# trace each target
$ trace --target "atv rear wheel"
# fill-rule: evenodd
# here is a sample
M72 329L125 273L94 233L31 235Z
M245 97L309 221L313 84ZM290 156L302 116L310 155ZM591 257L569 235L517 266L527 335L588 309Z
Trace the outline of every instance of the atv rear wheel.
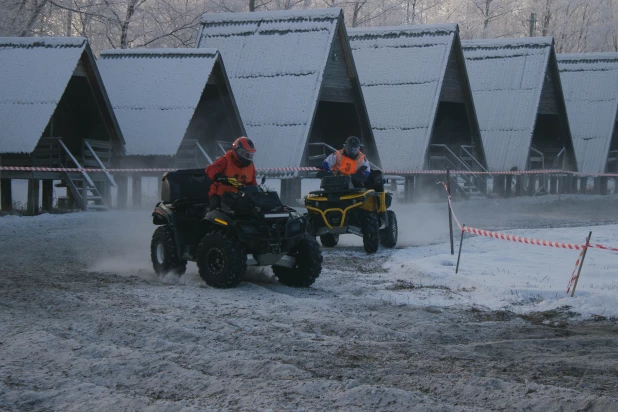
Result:
M328 233L320 236L320 240L321 244L325 247L334 247L338 244L339 238L339 234L334 234Z
M155 272L160 275L164 275L171 272L181 275L185 273L187 261L178 259L176 245L172 228L168 225L164 225L157 228L153 234L150 248L151 254L151 259Z
M246 255L243 247L236 242L224 236L220 233L216 232L205 235L200 242L197 251L197 261L200 277L210 286L217 288L229 288L236 287L240 282L242 277L246 271Z
M380 238L380 244L385 247L392 248L396 245L398 237L398 228L396 215L393 211L389 210L387 211L388 225L383 229L381 229L379 234Z
M367 214L364 221L363 230L363 244L365 252L370 254L374 253L378 250L379 246L379 222L378 217L374 214Z
M306 235L294 249L290 254L297 260L292 268L280 266L272 266L272 269L279 282L287 286L298 287L308 287L313 284L321 272L323 258L317 242L313 237Z

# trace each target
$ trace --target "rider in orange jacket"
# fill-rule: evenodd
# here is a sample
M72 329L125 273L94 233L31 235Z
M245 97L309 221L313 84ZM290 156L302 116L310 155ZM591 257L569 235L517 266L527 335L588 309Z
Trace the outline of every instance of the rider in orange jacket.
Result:
M248 138L243 136L235 140L231 149L206 168L206 173L212 182L209 193L210 205L211 210L220 207L222 195L226 192L230 192L237 191L239 187L249 185L257 185L255 167L253 163L253 158L256 152L255 144Z
M355 176L359 179L356 180L366 180L370 173L370 164L366 157L360 150L361 143L359 137L351 136L346 139L344 148L337 151L328 156L322 164L322 170L329 171L338 172L342 174Z

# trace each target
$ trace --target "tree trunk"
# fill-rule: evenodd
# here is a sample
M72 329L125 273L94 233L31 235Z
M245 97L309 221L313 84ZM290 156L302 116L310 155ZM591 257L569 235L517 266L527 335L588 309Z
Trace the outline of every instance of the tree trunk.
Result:
M24 37L29 36L34 25L44 8L47 4L49 0L43 0L35 9L28 22L26 26L22 31L20 34L20 37Z
M124 49L128 48L128 32L130 23L133 16L136 10L137 0L130 0L127 6L125 21L122 22L121 29L121 36L120 49Z
M250 12L254 12L256 10L255 1L256 0L249 0L249 10Z

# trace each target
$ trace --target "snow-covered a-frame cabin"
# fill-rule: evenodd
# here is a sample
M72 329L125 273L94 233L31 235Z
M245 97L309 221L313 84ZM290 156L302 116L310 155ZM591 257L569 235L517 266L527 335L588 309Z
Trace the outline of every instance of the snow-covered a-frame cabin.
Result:
M124 150L124 141L99 73L95 58L86 38L0 38L0 162L3 166L55 168L107 168ZM43 170L3 170L2 175L2 209L10 209L12 204L11 179L28 179L28 213L35 214L39 209L39 183L43 181L42 207L47 210L52 207L54 190L53 180L61 180L60 186L67 186L66 205L87 210L107 210L110 205L111 193L110 186L116 184L109 173L68 172Z
M462 41L468 72L489 171L501 171L547 169L576 170L575 156L552 37L498 39ZM534 183L527 188L533 193L536 189ZM499 193L505 188L495 186ZM507 184L506 191L511 190Z
M428 169L482 171L486 168L485 157L463 54L459 37L459 30L456 24L422 25L360 29L350 29L348 33L378 149L382 156L384 168L407 171ZM483 176L464 175L461 187L466 194L476 190L484 191L486 187Z
M588 53L584 54L558 54L558 61L560 73L579 171L586 174L618 173L618 53Z
M230 148L235 139L245 134L245 129L240 117L220 53L214 49L139 49L103 51L99 59L99 67L126 142L126 154L120 163L123 168L135 169L181 168L198 168L205 167ZM141 176L161 176L160 172L146 172L133 173L134 204L140 202ZM124 207L125 191L123 180L123 193L119 198Z
M202 19L202 26L198 39L198 47L211 47L219 49L223 57L248 135L256 142L257 150L255 161L257 167L268 168L310 166L319 166L328 154L341 147L348 136L354 135L360 138L365 152L372 163L379 166L380 162L346 32L341 8L329 9L239 13L205 14ZM290 190L297 199L300 194L300 185L294 185Z

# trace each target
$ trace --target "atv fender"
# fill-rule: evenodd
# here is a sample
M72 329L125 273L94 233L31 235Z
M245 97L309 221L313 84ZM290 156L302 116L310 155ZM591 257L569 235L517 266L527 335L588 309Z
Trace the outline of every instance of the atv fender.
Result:
M200 223L198 229L198 238L200 239L206 234L216 229L222 229L226 232L233 228L233 223L227 215L219 210L214 210L209 212Z
M156 205L155 209L152 214L153 218L153 223L156 225L169 225L173 232L176 246L176 251L178 259L182 260L183 255L182 251L184 247L184 243L182 238L178 232L177 227L177 217L162 201Z

